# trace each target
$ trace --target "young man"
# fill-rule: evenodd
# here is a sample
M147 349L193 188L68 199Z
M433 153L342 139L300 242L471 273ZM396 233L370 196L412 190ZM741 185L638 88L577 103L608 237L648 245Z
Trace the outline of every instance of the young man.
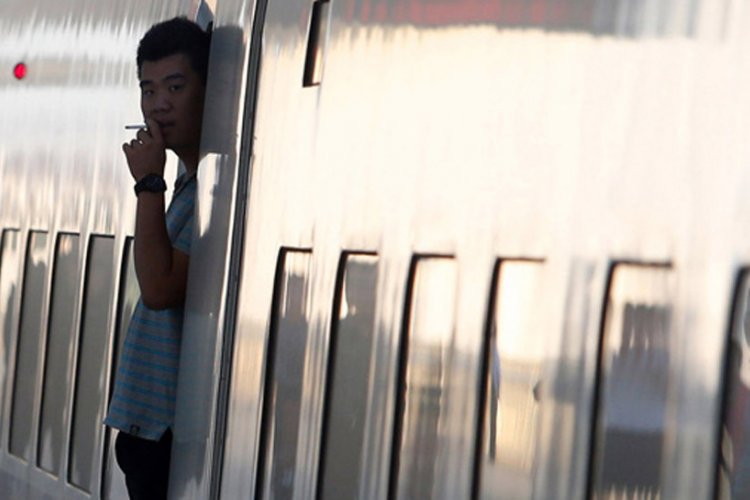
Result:
M131 173L136 182L137 209L134 245L135 267L141 294L126 335L115 380L115 387L105 424L119 430L115 448L118 464L125 474L128 491L132 499L162 499L167 495L171 443L182 320L189 259L201 130L210 38L199 26L183 18L177 18L154 25L144 36L138 48L137 61L141 92L141 108L146 124L123 149ZM165 215L165 182L163 177L167 149L171 149L182 161L186 171L177 180L171 202Z

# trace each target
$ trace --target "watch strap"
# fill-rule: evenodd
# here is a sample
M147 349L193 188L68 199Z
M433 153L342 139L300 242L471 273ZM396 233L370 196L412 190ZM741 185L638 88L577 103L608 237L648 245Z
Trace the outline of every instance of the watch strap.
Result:
M162 193L167 190L167 186L162 176L151 173L153 174L148 174L142 178L135 184L134 189L136 196L145 191L147 192Z

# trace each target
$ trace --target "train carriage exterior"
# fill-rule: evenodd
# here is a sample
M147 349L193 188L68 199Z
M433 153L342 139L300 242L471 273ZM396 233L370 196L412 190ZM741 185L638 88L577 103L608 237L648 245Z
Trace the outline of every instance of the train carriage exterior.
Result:
M347 499L749 498L750 492L750 237L750 140L749 7L739 0L161 0L5 0L0 9L0 494L4 498L126 498L124 483L112 456L113 434L102 425L120 344L138 293L131 255L135 200L120 145L130 137L123 125L140 121L134 53L140 36L156 21L182 14L213 30L195 226L181 355L170 498ZM169 156L168 175L173 179L181 167Z

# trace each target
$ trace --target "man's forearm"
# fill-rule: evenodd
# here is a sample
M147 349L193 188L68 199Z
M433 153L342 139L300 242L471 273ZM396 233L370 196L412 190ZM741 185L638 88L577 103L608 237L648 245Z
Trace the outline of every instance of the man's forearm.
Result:
M160 309L180 304L184 293L177 282L179 277L174 277L173 260L173 249L168 235L164 211L165 203L163 193L142 192L138 197L135 236L135 266L142 298L146 305L154 309Z

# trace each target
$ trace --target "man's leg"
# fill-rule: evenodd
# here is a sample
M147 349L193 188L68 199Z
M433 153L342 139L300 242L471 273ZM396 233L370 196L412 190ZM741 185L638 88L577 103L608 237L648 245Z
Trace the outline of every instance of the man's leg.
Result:
M167 493L172 435L169 428L158 442L139 438L123 432L119 432L115 444L115 452L118 464L125 475L127 488L131 500L163 500L167 498Z

